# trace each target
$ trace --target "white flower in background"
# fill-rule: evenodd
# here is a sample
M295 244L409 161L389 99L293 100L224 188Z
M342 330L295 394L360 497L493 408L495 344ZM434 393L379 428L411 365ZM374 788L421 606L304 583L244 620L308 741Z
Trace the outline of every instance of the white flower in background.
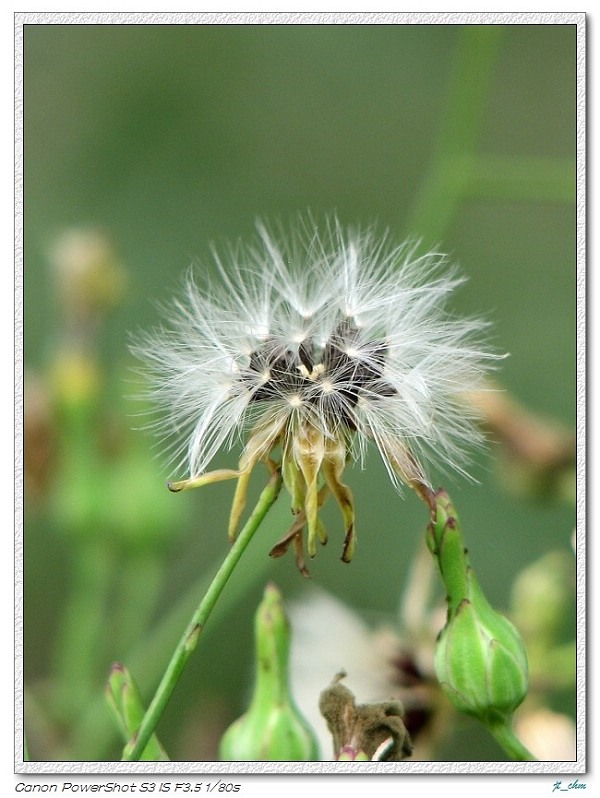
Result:
M516 720L515 725L517 734L525 746L541 761L577 761L577 730L574 721L566 715L552 711L545 707L538 707L522 713Z
M397 640L391 634L377 634L363 622L357 613L334 596L322 590L313 588L288 608L293 633L290 659L292 692L319 740L321 755L330 760L333 752L331 735L319 709L319 694L341 670L348 670L348 683L360 701L371 702L386 700L397 694L397 687L394 683L393 660L397 653Z
M461 280L438 252L418 256L415 244L394 245L370 231L344 230L334 218L320 229L309 218L288 236L276 237L260 225L256 242L230 250L226 261L214 255L220 278L216 282L203 275L188 278L183 298L166 311L167 326L144 337L135 348L150 372L151 398L167 413L156 422L157 431L170 443L174 470L187 471L188 478L170 485L173 491L234 477L239 479L230 522L230 534L233 538L244 504L249 475L259 460L272 466L272 454L278 446L283 477L297 521L271 554L278 556L293 542L303 571L303 528L308 529L308 553L314 556L317 540L327 540L317 512L330 492L338 501L346 527L342 560L350 561L355 543L353 499L341 478L347 460L364 461L367 446L374 442L394 484L407 483L426 501L431 502L431 486L425 469L428 461L463 472L466 454L481 438L472 411L460 397L483 387L484 375L496 357L481 344L482 320L453 318L445 309L446 299ZM205 471L222 446L233 447L241 437L245 444L237 470Z
M394 700L400 701L404 710L403 719L414 745L413 759L429 760L434 754L435 746L445 736L448 704L442 700L435 678L433 661L436 636L443 622L437 607L433 610L423 607L412 620L415 624L414 634L405 631L400 635L395 624L373 626L366 623L356 610L322 589L311 587L287 608L293 633L290 660L290 673L293 695L318 738L322 757L328 761L333 754L332 737L320 710L319 697L324 689L340 671L347 672L345 682L360 702L369 704Z

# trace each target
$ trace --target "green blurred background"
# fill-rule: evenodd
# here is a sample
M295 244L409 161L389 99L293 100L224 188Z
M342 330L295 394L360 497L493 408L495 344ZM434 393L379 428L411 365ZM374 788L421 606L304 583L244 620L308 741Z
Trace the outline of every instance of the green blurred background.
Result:
M147 702L202 588L227 549L225 527L233 486L227 483L180 495L167 494L165 466L146 433L138 432L128 335L159 320L155 302L169 298L192 260L206 263L209 243L251 236L256 218L285 220L300 211L337 212L343 223L378 223L397 239L409 235L450 253L470 280L453 299L453 310L484 315L493 322L494 344L511 354L500 370L501 385L529 410L573 428L575 416L576 217L575 213L576 25L26 25L24 31L25 165L25 292L24 345L26 376L25 676L30 753L33 759L118 759L121 742L101 696L110 664L119 659L131 667ZM173 759L211 759L220 732L243 709L251 673L251 618L266 581L273 578L288 600L307 589L290 556L271 561L266 553L289 524L289 508L283 495L242 562L158 729L161 740ZM493 604L507 607L514 577L550 549L569 550L575 510L569 489L536 490L501 465L503 455L495 446L472 469L479 483L445 482L461 515L473 564ZM347 472L357 503L358 549L351 565L340 564L341 530L336 513L327 514L331 542L311 564L312 582L329 590L373 621L392 618L426 520L415 496L396 497L376 454L366 469ZM104 231L111 243L108 298L89 326L72 317L53 262L53 247L66 230L90 227ZM503 755L476 725L466 723L438 754L440 759L494 759ZM83 400L61 370L61 354L71 350L88 357L101 378ZM551 694L550 706L574 714L573 687ZM563 638L575 634L574 603L566 603ZM235 452L219 456L218 465L234 465Z

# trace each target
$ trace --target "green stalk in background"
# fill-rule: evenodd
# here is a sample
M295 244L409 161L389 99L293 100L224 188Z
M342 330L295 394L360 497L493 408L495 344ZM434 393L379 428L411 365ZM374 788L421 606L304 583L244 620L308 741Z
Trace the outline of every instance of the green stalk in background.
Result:
M425 235L431 239L437 240L448 230L456 211L466 192L472 171L471 164L484 117L491 78L502 35L502 26L488 25L461 26L459 33L458 51L447 94L447 109L443 119L436 150L429 174L421 181L421 190L407 221L408 235Z
M576 182L576 165L574 159L545 157L486 154L477 152L477 145L485 120L489 90L503 35L503 25L465 25L458 32L457 56L448 87L446 106L439 133L438 141L429 172L422 180L420 192L407 219L406 230L409 236L424 236L429 240L440 241L450 227L461 203L468 199L480 197L499 200L554 201L571 203L575 200Z

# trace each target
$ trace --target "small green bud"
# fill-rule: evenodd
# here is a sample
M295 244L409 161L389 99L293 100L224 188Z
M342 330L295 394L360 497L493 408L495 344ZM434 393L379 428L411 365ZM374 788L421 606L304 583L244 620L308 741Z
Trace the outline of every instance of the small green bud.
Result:
M469 564L458 517L448 496L443 490L436 493L436 515L428 530L427 542L438 563L448 598L448 611L447 622L439 637L435 658L435 670L441 686L458 710L477 717L488 726L509 723L513 713L525 697L528 687L528 668L526 652L518 631L508 619L493 609L485 597Z
M524 569L517 578L512 588L512 614L527 639L533 641L546 649L554 645L559 639L574 592L574 568L575 564L573 556L566 551L551 551Z
M289 687L288 667L290 643L290 627L282 605L280 593L271 583L265 590L264 596L255 617L256 675L253 697L248 711L227 729L220 743L219 755L222 760L231 761L318 761L318 746L313 732L294 704Z
M127 668L120 663L115 663L111 669L105 690L106 698L123 736L124 742L128 743L139 727L141 723L145 712L137 685ZM156 736L152 735L140 757L141 761L169 761L169 758Z
M467 714L475 716L488 725L507 721L526 696L528 685L528 670L526 653L521 639L513 624L489 605L470 571L470 597L462 600L454 614L450 617L439 638L435 658L435 670L441 686L457 709Z

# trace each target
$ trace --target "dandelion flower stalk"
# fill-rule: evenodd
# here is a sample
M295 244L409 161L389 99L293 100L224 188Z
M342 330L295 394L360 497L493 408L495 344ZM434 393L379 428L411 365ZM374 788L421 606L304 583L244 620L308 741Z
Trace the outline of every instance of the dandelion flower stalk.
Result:
M122 761L138 761L152 736L174 690L187 661L195 649L202 631L217 601L247 546L269 510L277 498L281 487L281 478L278 469L272 467L271 478L261 494L255 508L235 542L232 546L189 622L169 662L162 679L138 729L124 748Z
M329 496L338 504L343 524L342 561L350 562L357 544L353 494L342 479L346 465L353 460L363 464L368 446L375 445L395 486L408 485L434 510L435 500L426 465L446 466L463 473L468 450L482 441L473 410L460 398L467 392L484 389L486 375L496 358L481 340L486 324L479 319L454 318L446 309L447 297L463 281L439 253L418 254L417 244L396 245L371 230L344 229L334 217L327 219L321 229L309 216L286 237L273 234L260 224L256 242L230 250L227 261L214 252L218 280L188 278L183 298L166 310L166 326L140 338L135 348L149 375L151 397L161 414L152 426L169 442L173 470L185 474L168 485L176 491L237 478L228 532L233 542L244 510L249 479L256 465L277 457L294 516L290 529L270 551L277 558L293 545L299 570L307 574L306 561L328 537L319 514ZM207 470L219 449L234 446L241 438L243 449L236 468Z

